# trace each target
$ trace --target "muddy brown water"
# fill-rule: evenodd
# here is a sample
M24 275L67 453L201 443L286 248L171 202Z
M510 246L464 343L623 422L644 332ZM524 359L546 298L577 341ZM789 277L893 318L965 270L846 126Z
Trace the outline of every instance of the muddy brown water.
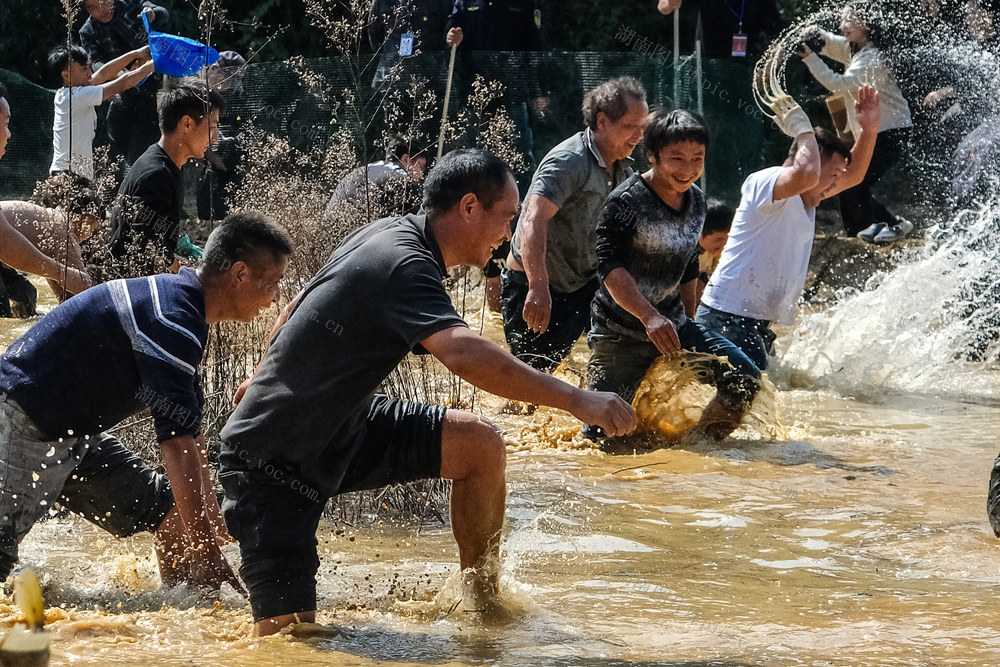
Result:
M985 487L997 444L1000 410L994 402L896 394L874 404L826 391L784 388L775 393L785 434L777 438L741 431L721 443L608 456L579 440L575 421L546 408L529 417L498 417L511 444L508 460L509 497L503 550L505 601L512 614L505 622L485 624L473 616L450 613L457 553L446 527L359 526L338 537L327 527L320 534L319 630L343 629L341 635L250 639L248 606L232 590L209 596L184 588L159 590L148 537L118 540L74 516L38 524L22 544L22 558L38 568L46 590L53 664L108 665L372 665L376 664L605 666L678 664L813 665L995 665L1000 624L993 598L1000 576L1000 545L985 518ZM18 616L8 596L0 596L0 621L8 625ZM4 346L26 329L25 323L3 322ZM485 333L495 340L502 336L495 318L487 318ZM980 382L1000 387L998 375L983 373ZM571 361L577 370L585 355L581 345Z

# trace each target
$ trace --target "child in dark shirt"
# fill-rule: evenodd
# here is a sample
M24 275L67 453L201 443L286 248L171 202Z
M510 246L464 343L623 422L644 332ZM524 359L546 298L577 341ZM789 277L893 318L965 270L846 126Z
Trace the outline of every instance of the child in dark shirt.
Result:
M735 213L733 208L716 199L709 199L707 203L707 212L699 243L699 272L697 290L697 302L700 303L701 296L708 281L720 261L721 255L728 239Z

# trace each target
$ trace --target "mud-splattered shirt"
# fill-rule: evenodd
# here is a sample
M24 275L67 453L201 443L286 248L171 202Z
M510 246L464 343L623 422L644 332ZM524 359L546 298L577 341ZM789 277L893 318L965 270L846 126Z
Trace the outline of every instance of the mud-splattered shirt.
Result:
M692 186L685 195L681 210L675 210L665 203L639 174L635 174L613 191L600 211L597 231L597 252L602 283L592 304L592 333L599 335L619 334L640 340L647 340L645 326L615 301L602 281L616 268L624 268L634 279L642 295L678 328L688 319L680 297L680 285L697 278L699 270L699 240L707 211L704 194L697 186Z

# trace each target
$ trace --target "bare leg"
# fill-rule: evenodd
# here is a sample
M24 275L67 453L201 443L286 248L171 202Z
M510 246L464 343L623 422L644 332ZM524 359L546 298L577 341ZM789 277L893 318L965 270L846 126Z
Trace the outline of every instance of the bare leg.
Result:
M471 568L476 571L473 583L473 594L477 599L482 595L495 595L498 591L499 567L499 548L505 510L505 447L502 438L492 423L480 416L456 410L448 410L442 434L442 477L453 480L450 508L453 533L458 544L460 565L463 571ZM479 604L470 600L474 606Z
M154 533L154 544L159 566L161 581L164 586L175 586L189 580L189 569L184 559L186 546L189 544L181 518L175 506L161 523Z
M269 618L258 621L254 624L254 636L259 637L273 634L285 627L297 623L315 623L315 610L312 611L305 611L293 614L287 614Z

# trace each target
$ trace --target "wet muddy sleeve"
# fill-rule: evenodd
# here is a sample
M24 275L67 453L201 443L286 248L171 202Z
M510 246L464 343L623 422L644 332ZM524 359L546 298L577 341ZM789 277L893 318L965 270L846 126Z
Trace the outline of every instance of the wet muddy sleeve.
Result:
M620 198L614 197L606 201L599 214L597 233L598 272L602 281L615 269L621 267L627 269L636 228L636 214L633 208L625 203Z

